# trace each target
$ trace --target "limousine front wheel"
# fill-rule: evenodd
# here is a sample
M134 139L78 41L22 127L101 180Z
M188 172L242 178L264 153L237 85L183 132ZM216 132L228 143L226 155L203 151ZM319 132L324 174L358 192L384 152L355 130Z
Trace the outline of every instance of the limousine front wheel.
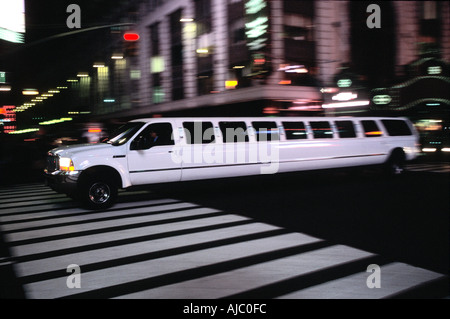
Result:
M108 208L112 206L116 200L117 196L117 188L113 183L106 179L88 179L84 184L81 189L80 194L82 202L87 208L92 209L104 209Z
M403 151L398 149L393 151L391 155L385 165L385 169L388 176L398 176L404 174L405 170L405 155Z

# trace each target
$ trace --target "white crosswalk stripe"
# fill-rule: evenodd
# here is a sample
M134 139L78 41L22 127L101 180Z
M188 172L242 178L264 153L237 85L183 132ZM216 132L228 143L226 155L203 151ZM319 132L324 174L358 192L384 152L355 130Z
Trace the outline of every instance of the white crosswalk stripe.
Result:
M41 185L24 185L8 189L0 189L0 229L12 256L3 261L13 265L19 283L23 286L28 299L42 299L68 297L99 298L125 298L180 299L240 297L295 298L384 298L445 276L441 274L395 261L387 261L381 256L348 246L331 243L325 240L260 222L233 212L226 212L170 198L160 198L150 191L120 193L118 204L108 211L86 211L67 198L53 192ZM383 271L383 286L379 289L369 289L366 284L368 264L379 263ZM72 264L79 265L81 270L81 288L69 288L67 267ZM131 195L139 195L138 200L131 200Z
M406 166L407 171L416 172L424 172L439 173L443 173L447 174L450 173L450 163L440 162L436 162L438 163L424 163L410 164Z

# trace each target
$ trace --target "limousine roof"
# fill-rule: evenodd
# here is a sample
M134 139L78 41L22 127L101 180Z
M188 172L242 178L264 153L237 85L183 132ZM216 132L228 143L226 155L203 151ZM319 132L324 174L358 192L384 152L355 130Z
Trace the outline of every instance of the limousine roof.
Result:
M351 117L347 116L337 117L266 117L260 116L262 117L171 117L149 118L143 118L131 120L130 122L143 122L147 123L152 122L166 122L171 120L192 121L218 121L216 120L225 121L297 121L319 121L342 120L373 120L394 119L409 120L404 117Z

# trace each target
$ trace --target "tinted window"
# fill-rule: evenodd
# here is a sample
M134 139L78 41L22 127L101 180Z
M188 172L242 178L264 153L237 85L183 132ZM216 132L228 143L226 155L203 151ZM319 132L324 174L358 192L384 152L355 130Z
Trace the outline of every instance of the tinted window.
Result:
M307 139L307 132L305 126L303 122L282 122L286 136L286 139L290 140L291 139Z
M215 141L213 126L211 122L183 122L183 125L185 132L186 139L188 144L207 144Z
M324 138L333 138L333 133L329 122L327 121L319 121L315 122L310 122L310 125L312 129L314 138L319 138L317 139Z
M263 121L259 121L261 122L252 122L254 128L256 133L257 141L270 141L279 140L279 131L277 126L275 122Z
M246 123L244 122L219 122L219 127L221 131L224 143L231 142L231 143L236 142L248 142L248 137Z
M335 121L336 129L337 127L338 134L340 138L352 138L356 137L356 134L353 123L352 121Z
M382 136L382 132L379 128L375 121L369 120L362 120L361 123L363 127L365 134L366 137L375 137Z
M412 133L408 125L405 121L401 120L382 120L382 122L390 136L405 136L412 135Z
M172 126L170 123L155 123L148 126L140 133L136 137L132 142L137 144L131 146L131 149L148 149L152 147L164 145L174 145Z

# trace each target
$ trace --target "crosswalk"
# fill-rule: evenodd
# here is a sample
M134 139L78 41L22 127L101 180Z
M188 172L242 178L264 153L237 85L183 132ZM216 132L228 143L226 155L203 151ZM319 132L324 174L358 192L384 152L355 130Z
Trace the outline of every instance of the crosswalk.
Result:
M86 211L64 195L57 194L39 183L0 189L0 229L11 256L2 256L0 267L12 267L28 299L74 298L171 299L268 298L272 299L345 298L389 298L415 287L443 279L443 274L385 258L373 253L261 222L235 212L227 212L172 198L162 198L148 190L120 193L118 204L108 211ZM371 273L366 270L369 265L379 265L381 288L369 288L368 283ZM79 273L71 272L73 264L79 267ZM72 286L74 277L78 280L79 285Z
M431 163L420 163L408 164L406 168L408 170L406 171L415 172L423 172L438 173L449 174L450 172L450 163L448 162L433 162Z

